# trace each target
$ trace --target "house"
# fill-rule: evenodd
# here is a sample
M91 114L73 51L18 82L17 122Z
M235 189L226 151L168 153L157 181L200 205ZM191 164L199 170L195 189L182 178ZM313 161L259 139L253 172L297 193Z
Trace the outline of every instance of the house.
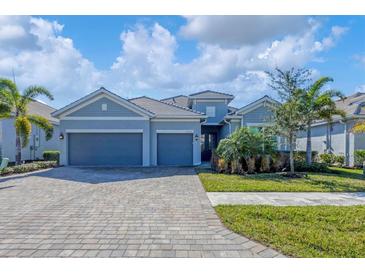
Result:
M55 109L45 104L38 101L33 101L28 104L28 110L29 114L40 115L48 119L52 124L54 128L54 133L52 139L46 140L44 131L35 125L32 125L32 132L30 137L29 144L21 150L22 156L22 161L42 159L43 151L48 150L58 150L59 141L58 140L59 133L58 128L59 120L51 116L51 113L55 111ZM14 123L14 118L12 117L10 118L0 119L0 156L4 157L9 158L10 162L14 162L15 160L16 147L15 143L16 139Z
M331 153L345 156L345 164L348 166L354 166L354 151L360 149L365 149L365 134L356 134L352 133L352 127L360 120L365 118L365 93L358 92L341 100L336 101L336 107L342 110L347 114L345 119L339 116L333 117L333 121L329 123L326 121L318 121L313 125L312 132L312 150L316 151L320 154L325 153ZM300 132L297 139L296 150L306 150L306 142L307 140L305 132Z
M217 146L219 140L227 136L240 126L246 126L261 127L267 124L273 108L278 102L266 96L238 110L228 105L234 99L233 95L212 91L204 91L185 96L181 95L174 97L158 100L144 96L127 100L109 91L102 87L94 92L54 112L52 116L59 120L59 146L61 153L61 164L81 166L186 166L199 165L203 161L209 160L213 149Z

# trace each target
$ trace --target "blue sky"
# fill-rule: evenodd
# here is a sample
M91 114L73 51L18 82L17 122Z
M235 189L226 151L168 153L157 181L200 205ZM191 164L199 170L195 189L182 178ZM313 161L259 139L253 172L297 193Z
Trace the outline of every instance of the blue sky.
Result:
M50 89L55 95L55 102L48 102L55 107L60 107L102 86L128 98L143 95L159 98L211 89L231 93L237 96L232 105L241 106L266 94L275 97L275 93L268 88L264 71L271 70L276 66L285 69L292 66L312 69L314 78L321 76L331 76L335 80L330 87L338 89L347 94L365 90L365 17L353 16L276 16L268 17L246 16L192 16L188 17L174 16L9 16L0 18L0 77L10 77L13 69L20 88L33 84L41 84Z

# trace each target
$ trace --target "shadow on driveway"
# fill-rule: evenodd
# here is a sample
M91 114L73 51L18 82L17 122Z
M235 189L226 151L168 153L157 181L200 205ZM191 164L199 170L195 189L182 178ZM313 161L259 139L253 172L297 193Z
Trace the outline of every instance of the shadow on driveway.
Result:
M40 177L65 180L70 182L94 184L118 182L147 179L152 178L160 178L174 176L192 175L196 173L193 167L146 167L124 168L87 167L60 167L48 170L25 174L21 174L2 178L0 178L0 183L3 183L15 180L20 180L35 176Z

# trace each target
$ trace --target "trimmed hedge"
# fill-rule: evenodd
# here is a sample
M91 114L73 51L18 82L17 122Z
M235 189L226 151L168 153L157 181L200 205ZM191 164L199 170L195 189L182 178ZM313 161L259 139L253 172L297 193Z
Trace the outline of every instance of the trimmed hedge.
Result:
M319 155L320 162L330 165L338 165L342 166L344 164L345 158L343 155L337 155L328 153L324 153L324 154Z
M300 162L304 162L306 159L306 151L294 151L294 161ZM312 151L312 160L313 162L317 162L318 158L318 152L316 151Z
M57 163L59 163L60 157L60 151L52 151L48 150L50 151L44 151L43 154L43 159L46 161L57 161Z
M38 170L42 169L53 168L51 167L56 167L58 166L57 161L37 161L39 162L34 162L26 164L19 165L10 167L8 167L2 170L0 174L3 175L7 175L20 173L24 173Z
M355 165L358 166L363 166L363 162L365 161L365 150L355 150Z
M315 172L328 173L332 172L328 169L328 165L324 163L313 162L313 163L309 165L304 161L296 161L294 164L296 173L297 172Z

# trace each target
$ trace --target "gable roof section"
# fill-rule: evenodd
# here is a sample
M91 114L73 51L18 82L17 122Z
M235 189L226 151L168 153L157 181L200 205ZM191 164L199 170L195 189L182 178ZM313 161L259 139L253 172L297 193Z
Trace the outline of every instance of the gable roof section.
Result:
M265 106L274 107L281 104L277 101L266 95L265 96L237 110L234 114L241 114L241 115L252 111L262 106Z
M162 102L170 103L178 105L184 107L188 107L188 96L184 95L180 95L172 97L171 97L159 100Z
M187 117L194 118L204 118L205 116L204 114L190 109L189 108L180 106L175 104L159 101L155 99L144 96L131 99L129 101L148 110L153 113L158 117L165 118L163 117L176 118L183 118Z
M71 113L103 97L105 97L143 116L153 117L154 113L123 98L116 94L111 92L103 87L102 87L97 90L89 94L70 104L52 113L52 117L58 117L66 115Z
M365 106L365 93L358 92L345 98L342 100L340 99L336 101L336 108L345 111L346 115L350 116L353 115L359 114L360 115L365 115L365 110L362 109L363 106Z
M203 91L195 93L189 95L189 98L196 99L228 99L233 100L234 98L234 96L230 94L215 91L207 90L205 91Z
M31 101L28 105L28 113L34 115L39 115L45 118L51 122L56 124L60 121L59 120L51 116L51 113L57 110L52 107L41 102L34 100L35 101Z

